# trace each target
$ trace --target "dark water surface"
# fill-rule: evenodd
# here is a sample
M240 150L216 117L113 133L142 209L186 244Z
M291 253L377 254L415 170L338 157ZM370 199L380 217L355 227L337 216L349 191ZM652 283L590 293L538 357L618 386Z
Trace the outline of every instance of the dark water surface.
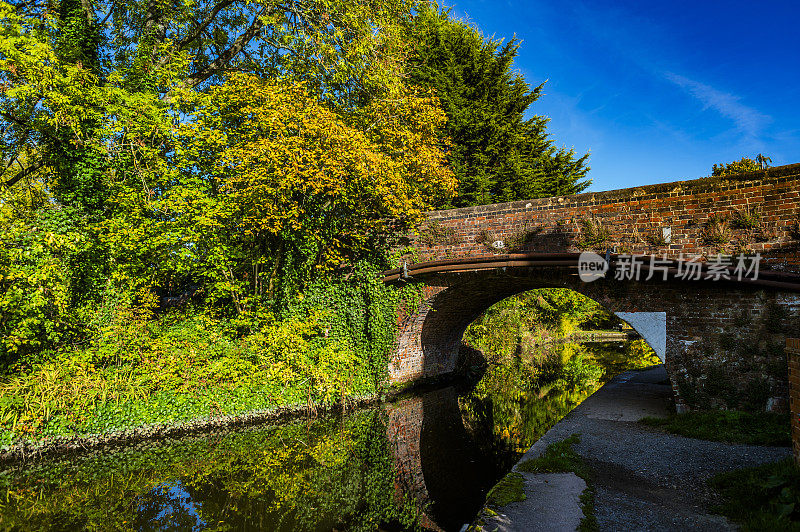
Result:
M478 513L489 488L504 475L529 446L598 386L598 381L587 384L563 379L547 389L533 389L513 383L525 377L505 368L499 373L488 372L478 384L453 386L421 392L395 402L340 415L331 415L170 441L150 442L121 450L88 453L72 457L20 464L0 473L0 529L31 530L370 530L458 530ZM593 345L583 349L617 349Z

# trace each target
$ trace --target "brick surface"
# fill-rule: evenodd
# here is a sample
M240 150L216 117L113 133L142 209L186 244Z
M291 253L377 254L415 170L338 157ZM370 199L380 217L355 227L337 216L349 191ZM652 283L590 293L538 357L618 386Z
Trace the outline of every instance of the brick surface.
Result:
M800 467L800 338L791 338L786 340L786 350L788 365L790 395L791 429L795 461Z
M579 281L574 271L539 268L497 269L430 275L416 281L426 283L423 303L416 312L401 313L397 348L389 366L390 381L399 382L451 373L457 366L463 332L470 323L491 305L512 295L532 289L550 287L567 287L589 296L613 312L667 312L667 342L666 365L674 389L676 402L681 408L737 408L786 411L789 406L789 381L784 350L786 332L800 330L800 294L769 288L726 283L646 282L602 280L587 284ZM620 253L664 254L671 258L707 257L720 253L761 252L763 269L800 274L800 164L735 176L670 183L622 190L473 207L429 213L428 220L411 240L417 254L413 262L514 252L582 252L586 220L591 220L609 232L609 239L594 250L600 252L613 247ZM725 217L726 244L711 244L707 236L711 216ZM426 245L425 227L434 224L449 231L448 243ZM757 214L758 222L754 228L744 228L731 221L743 214ZM519 242L517 249L492 250L485 241ZM670 243L657 242L657 237L665 227L671 230Z
M763 252L765 267L800 272L800 255L797 244L798 222L800 215L800 164L746 174L646 186L620 190L522 201L431 212L427 221L453 232L453 236L446 244L428 245L424 236L411 236L419 261L482 255L493 252L480 238L487 236L506 243L526 232L529 238L517 251L556 252L577 251L583 233L582 220L593 219L610 232L610 239L598 249L614 246L621 252L663 254L675 259L681 254L702 256L719 252L718 245L709 243L703 235L709 218L714 215L728 218L727 235L730 239L720 250L731 253L742 250ZM758 213L760 226L756 231L738 227L731 221L738 212ZM652 237L669 227L672 235L670 243L660 243Z

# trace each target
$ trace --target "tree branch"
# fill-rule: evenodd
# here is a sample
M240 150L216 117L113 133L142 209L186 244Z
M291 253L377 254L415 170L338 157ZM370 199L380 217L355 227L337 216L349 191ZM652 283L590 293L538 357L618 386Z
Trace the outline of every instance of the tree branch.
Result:
M222 70L235 56L239 54L264 26L261 18L269 8L265 5L256 15L250 25L234 42L230 47L219 55L208 67L192 76L187 79L187 84L193 86L201 83Z
M81 5L88 23L90 27L94 24L95 20L95 14L94 9L92 4L92 0L81 0Z
M237 0L222 0L221 2L217 3L208 15L197 26L194 30L186 35L178 44L178 51L183 50L189 46L193 42L207 29L222 9L226 8L233 4Z
M44 162L40 160L22 170L9 180L4 182L3 185L4 188L9 188L24 178L29 176L33 174L38 171L45 166Z
M48 132L33 128L29 122L19 118L7 111L0 111L0 117L1 117L20 126L26 130L26 136L33 132L38 133L44 137L47 137L51 141L59 145L62 141Z
M113 14L116 6L116 0L114 0L109 8L109 11L98 25L98 26L103 27L104 27Z
M144 24L142 30L142 35L146 38L151 37L152 28L159 17L158 13L157 15L158 8L156 0L150 0L147 5Z

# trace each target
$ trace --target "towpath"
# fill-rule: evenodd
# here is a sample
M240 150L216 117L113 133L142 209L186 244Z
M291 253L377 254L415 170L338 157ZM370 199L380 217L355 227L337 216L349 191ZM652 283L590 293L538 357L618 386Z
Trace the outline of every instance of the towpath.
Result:
M706 480L717 473L779 460L791 454L790 448L755 446L704 441L664 433L636 422L646 416L666 416L670 411L671 390L663 366L647 370L627 372L610 381L557 424L529 450L519 463L540 456L549 444L563 440L574 434L580 434L580 442L572 447L592 470L595 493L594 513L600 530L672 531L679 530L728 530L736 527L722 516L711 514L710 509L717 501L717 495L707 485ZM585 486L584 481L573 473L535 474L523 472L525 500L503 506L497 516L485 517L479 529L506 531L545 531L576 530L583 516L579 498Z

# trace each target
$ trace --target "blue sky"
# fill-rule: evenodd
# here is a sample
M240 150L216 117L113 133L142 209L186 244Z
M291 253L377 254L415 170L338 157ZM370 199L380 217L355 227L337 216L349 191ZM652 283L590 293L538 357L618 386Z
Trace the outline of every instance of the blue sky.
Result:
M449 0L444 3L453 7L453 15L470 21L488 36L507 39L515 35L523 41L515 65L532 87L546 80L543 97L532 106L532 113L551 117L549 129L557 144L575 148L579 154L589 151L593 192L710 175L712 165L762 153L772 158L774 166L800 162L800 29L800 2L636 1L513 1Z

